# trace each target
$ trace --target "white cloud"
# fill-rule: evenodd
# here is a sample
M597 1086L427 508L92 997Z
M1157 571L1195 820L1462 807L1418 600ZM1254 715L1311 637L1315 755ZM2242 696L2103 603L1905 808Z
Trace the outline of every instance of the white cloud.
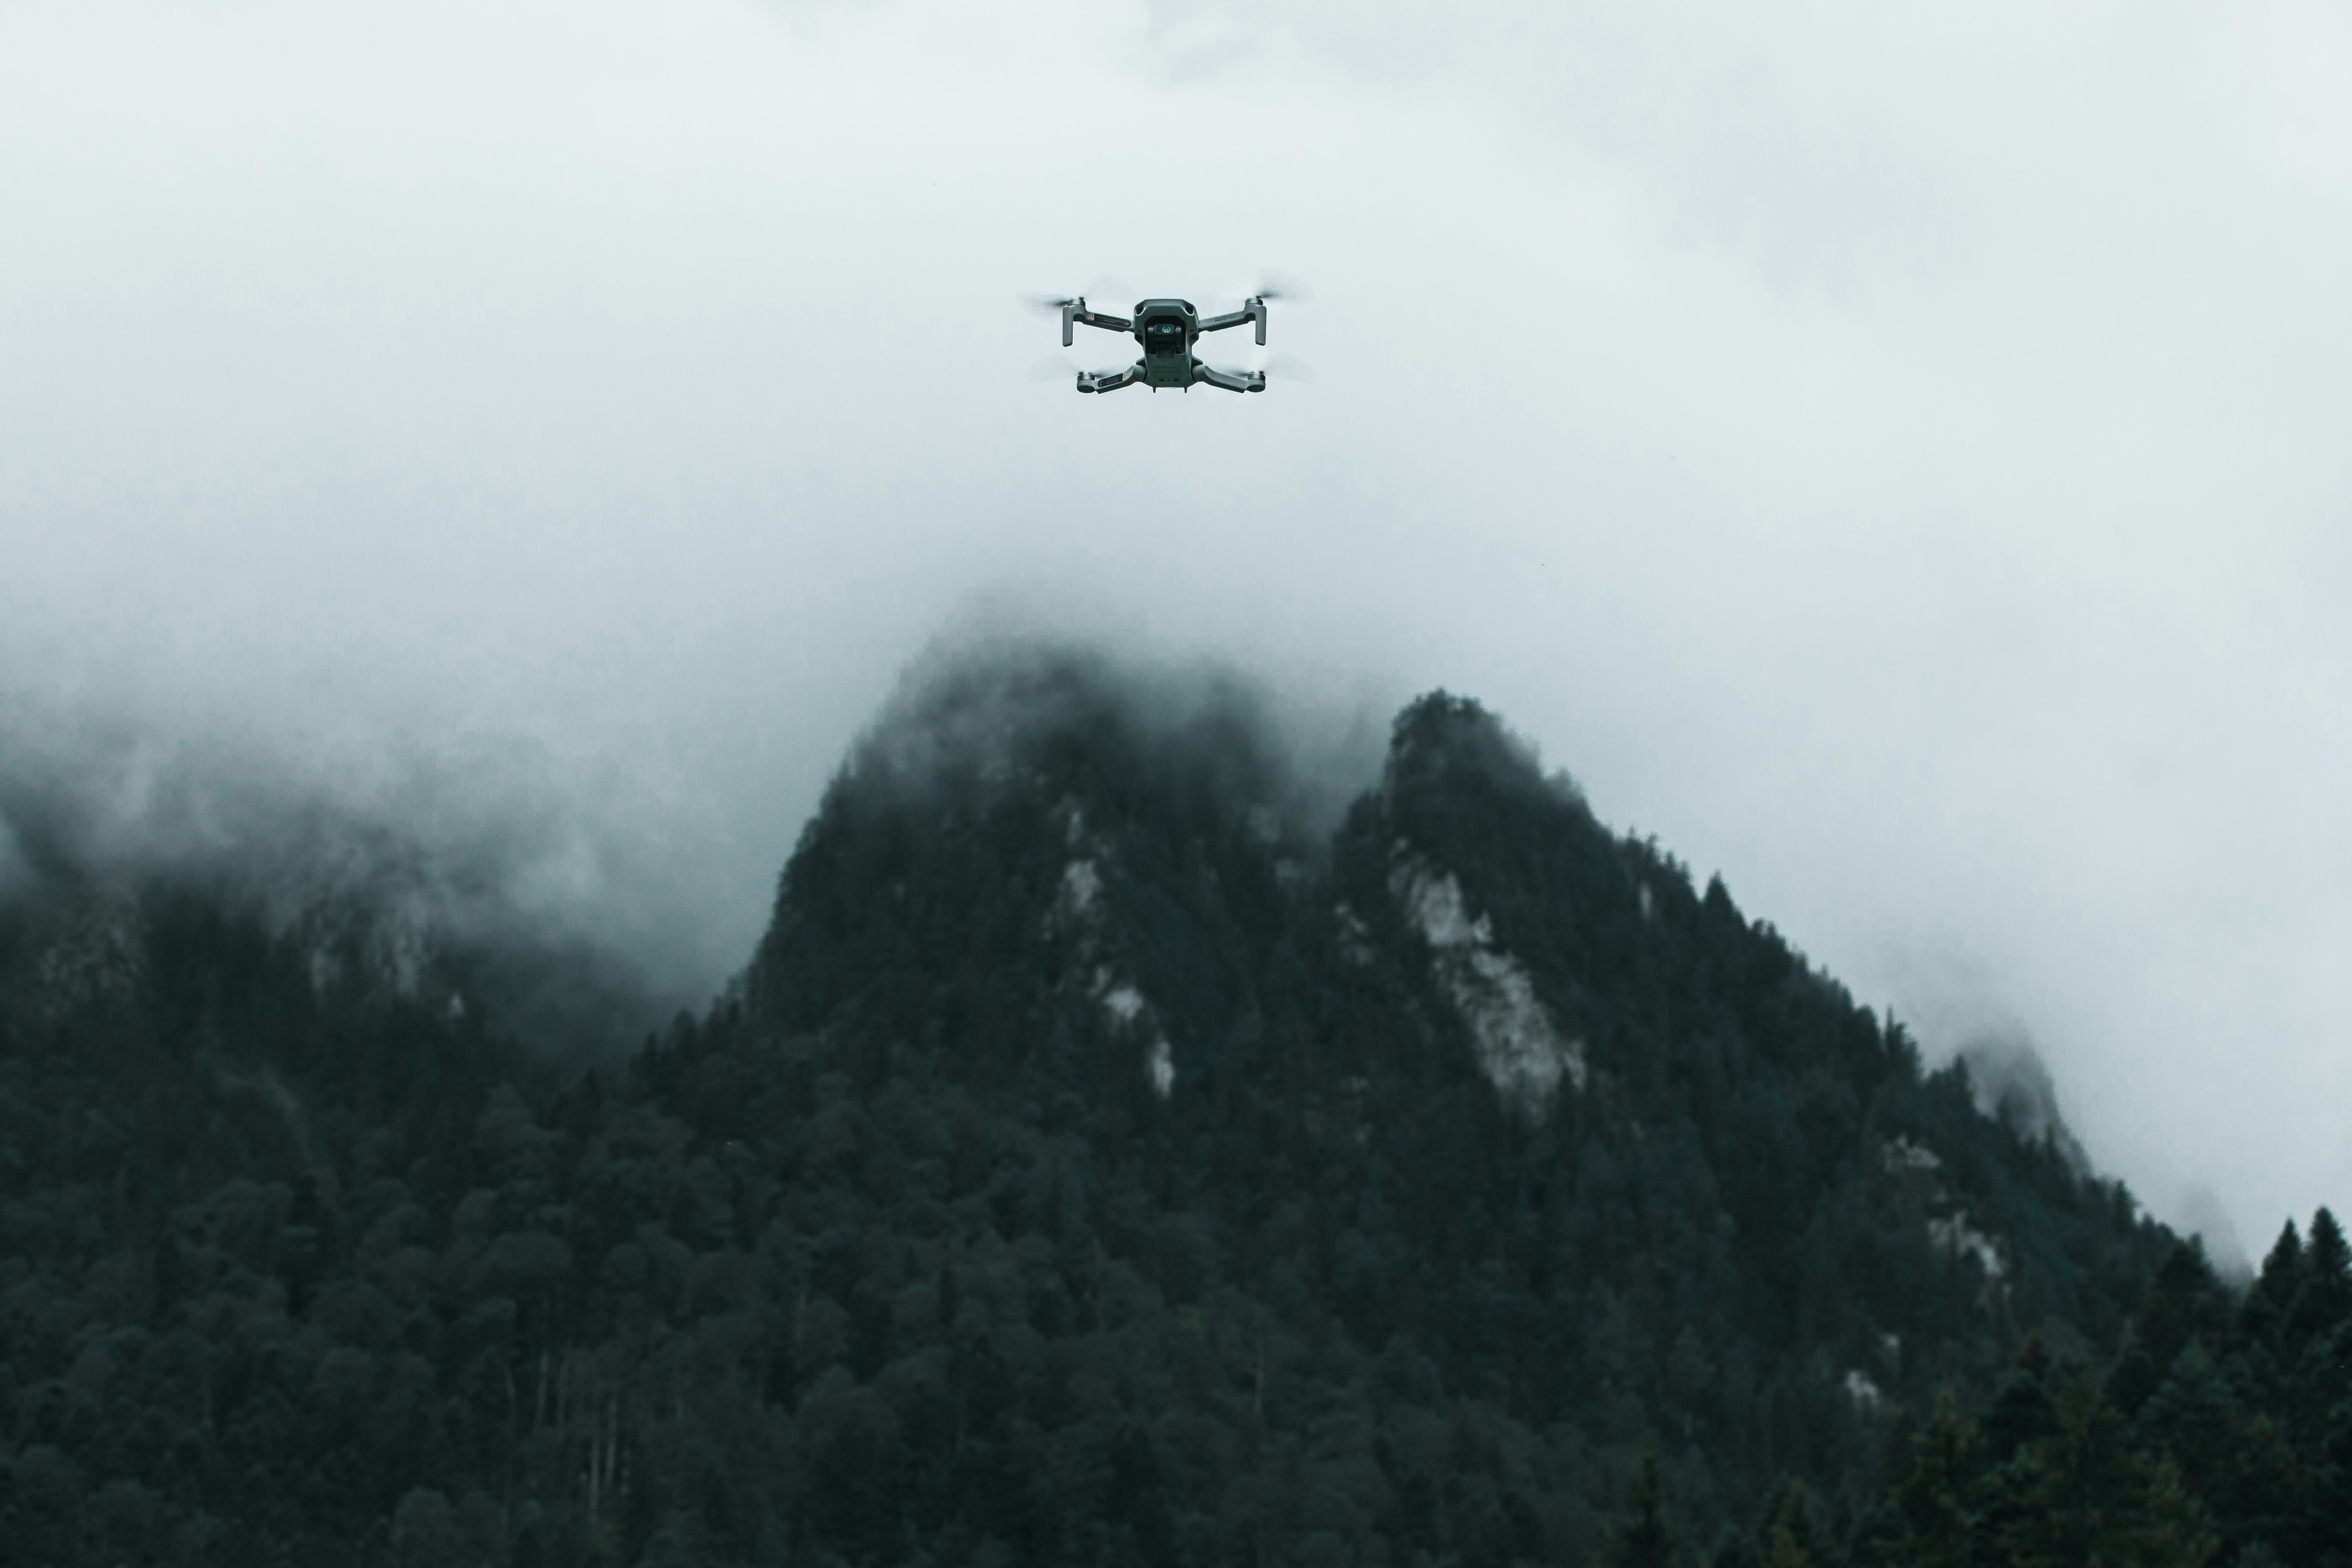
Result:
M1364 5L425 4L24 5L0 10L0 247L1 670L58 703L299 737L528 732L567 769L654 775L646 844L691 837L719 922L747 949L806 806L904 660L975 595L1009 595L1178 650L1214 647L1321 689L1391 700L1440 682L1483 697L1580 776L1604 817L1656 833L1875 1001L2019 1019L2043 1047L2093 1155L2156 1200L2208 1183L2247 1236L2352 1189L2352 1152L2322 1110L2352 1090L2340 954L2352 930L2352 838L2332 794L2350 768L2352 445L2352 219L2340 8L1974 7ZM1053 336L1010 299L1110 273L1201 297L1273 265L1312 280L1317 302L1276 310L1273 342L1320 373L1263 395L1078 396L1022 378ZM1982 984L1905 989L1955 953Z

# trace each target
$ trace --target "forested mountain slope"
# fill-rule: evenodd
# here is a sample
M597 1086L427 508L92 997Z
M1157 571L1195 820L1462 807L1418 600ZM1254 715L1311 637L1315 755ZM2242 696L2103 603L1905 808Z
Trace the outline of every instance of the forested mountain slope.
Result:
M627 1058L583 1071L512 1044L478 954L365 910L268 915L229 879L93 886L59 866L0 920L0 1531L26 1563L1579 1563L1602 1552L1642 1456L1682 1540L1733 1561L1774 1546L1904 1562L1929 1528L1898 1508L1920 1429L1953 1439L2028 1340L2036 1387L2115 1372L2133 1421L2188 1352L2242 1362L2253 1339L2127 1330L2173 1241L2057 1146L1979 1113L1963 1072L1925 1073L1909 1040L1653 845L1613 837L1488 713L1441 693L1404 710L1379 780L1332 821L1245 699L1215 689L1152 701L1089 658L1046 653L952 668L914 683L846 763L783 873L772 929L737 987ZM1953 1505L1968 1540L2031 1508L1986 1477L2062 1426L1969 1429ZM2167 1278L2215 1326L2242 1310L2187 1251ZM2258 1532L2290 1562L2322 1562L2317 1528ZM2332 1343L2342 1316L2305 1304L2298 1346ZM2328 1452L2324 1405L2281 1452ZM2282 1509L2315 1519L2315 1459Z

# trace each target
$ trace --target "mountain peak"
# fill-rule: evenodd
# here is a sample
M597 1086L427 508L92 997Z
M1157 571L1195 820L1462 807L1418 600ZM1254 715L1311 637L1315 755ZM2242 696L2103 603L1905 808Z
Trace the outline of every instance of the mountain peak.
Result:
M1256 953L1278 940L1287 899L1315 852L1307 788L1286 760L1264 697L1218 671L1143 672L1082 650L1025 647L936 662L915 672L830 787L782 878L773 921L754 962L750 992L758 1016L787 1030L835 1030L866 1041L933 1039L961 1063L1035 1064L1041 1039L1140 1064L1128 1076L1165 1096L1190 1065L1207 1060L1256 1013Z
M448 942L407 875L363 878L361 897L271 918L258 901L158 887L139 904L0 904L1 1199L20 1335L5 1403L36 1413L95 1375L162 1453L226 1456L194 1471L46 1416L0 1450L0 1524L63 1563L88 1537L69 1468L88 1465L93 1505L136 1498L245 1522L209 1561L325 1560L363 1540L420 1560L458 1560L451 1521L516 1521L511 1561L940 1562L1591 1561L1635 1456L1652 1447L1678 1509L1708 1537L1749 1521L1789 1480L1866 1501L1885 1448L1945 1385L1979 1389L2028 1335L2090 1355L2117 1344L2166 1238L2019 1118L1984 1115L1964 1069L1926 1076L1906 1038L1651 844L1615 837L1497 716L1442 691L1410 703L1342 803L1277 701L1215 671L1150 672L1070 648L1026 647L921 668L846 760L781 876L772 922L740 989L604 1072L543 1073L492 1024L534 974L580 1008L607 1014L588 972L512 945ZM220 1367L219 1408L184 1397L191 1342ZM286 1496L314 1500L297 1550L271 1544Z
M1538 758L1534 747L1474 699L1456 696L1440 688L1408 703L1394 719L1384 781L1391 790L1475 777L1509 785L1541 783Z
M2028 1324L2060 1343L2114 1344L2153 1241L2117 1234L2107 1191L1972 1104L1964 1076L1923 1077L1910 1043L1736 906L1718 878L1701 889L1655 845L1612 836L1565 773L1545 772L1536 748L1474 699L1433 690L1396 715L1384 763L1339 813L1300 811L1300 776L1264 702L1241 683L1144 677L1090 656L1030 650L1004 662L941 666L909 685L835 781L787 868L753 974L757 1023L859 1082L911 1071L998 1103L1054 1106L1113 1167L1200 1195L1247 1268L1265 1268L1269 1212L1325 1213L1314 1307L1351 1344L1426 1343L1452 1378L1497 1377L1473 1300L1433 1280L1391 1301L1344 1283L1366 1224L1406 1257L1536 1293L1562 1362L1510 1373L1529 1419L1562 1419L1606 1394L1698 1428L1755 1422L1755 1377L1807 1402L1822 1444L1806 1458L1753 1462L1850 1474L1873 1462L1890 1412L2004 1356ZM1743 1394L1707 1373L1612 1395L1633 1313L1684 1325L1693 1368L1748 1359ZM1656 1296L1643 1272L1670 1253L1675 1290ZM1622 1322L1623 1344L1572 1323Z

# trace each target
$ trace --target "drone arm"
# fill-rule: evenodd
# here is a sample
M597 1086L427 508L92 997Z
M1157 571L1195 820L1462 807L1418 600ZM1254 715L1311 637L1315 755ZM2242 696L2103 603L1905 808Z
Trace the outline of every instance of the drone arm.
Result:
M1091 310L1082 297L1059 301L1063 346L1066 348L1073 345L1075 325L1080 323L1126 333L1133 331L1133 323L1128 320Z
M1262 347L1266 342L1267 302L1262 298L1253 297L1240 310L1203 319L1197 331L1203 333L1222 330L1249 322L1255 322L1255 342Z
M1234 372L1220 370L1195 361L1193 367L1193 378L1196 383L1202 383L1234 392L1263 392L1265 380L1264 372Z
M1143 363L1139 361L1123 371L1097 373L1079 372L1076 378L1076 390L1081 393L1097 393L1115 391L1141 381L1144 372Z

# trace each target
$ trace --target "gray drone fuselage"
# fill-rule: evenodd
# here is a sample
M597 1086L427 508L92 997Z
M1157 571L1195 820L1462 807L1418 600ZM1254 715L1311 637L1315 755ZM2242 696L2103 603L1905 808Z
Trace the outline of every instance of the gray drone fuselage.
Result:
M1139 302L1135 314L1135 335L1143 349L1144 384L1152 387L1188 387L1192 384L1194 357L1192 351L1200 331L1197 310L1189 301L1179 300L1152 300Z
M1201 334L1253 322L1258 345L1266 342L1266 301L1255 296L1239 310L1203 320L1191 302L1179 299L1149 299L1138 303L1130 319L1109 316L1089 310L1082 297L1061 306L1064 347L1073 344L1075 326L1080 323L1133 335L1144 355L1125 372L1077 373L1076 390L1082 393L1108 392L1134 384L1186 389L1199 382L1238 392L1264 391L1265 374L1261 371L1225 372L1204 364L1192 351Z

